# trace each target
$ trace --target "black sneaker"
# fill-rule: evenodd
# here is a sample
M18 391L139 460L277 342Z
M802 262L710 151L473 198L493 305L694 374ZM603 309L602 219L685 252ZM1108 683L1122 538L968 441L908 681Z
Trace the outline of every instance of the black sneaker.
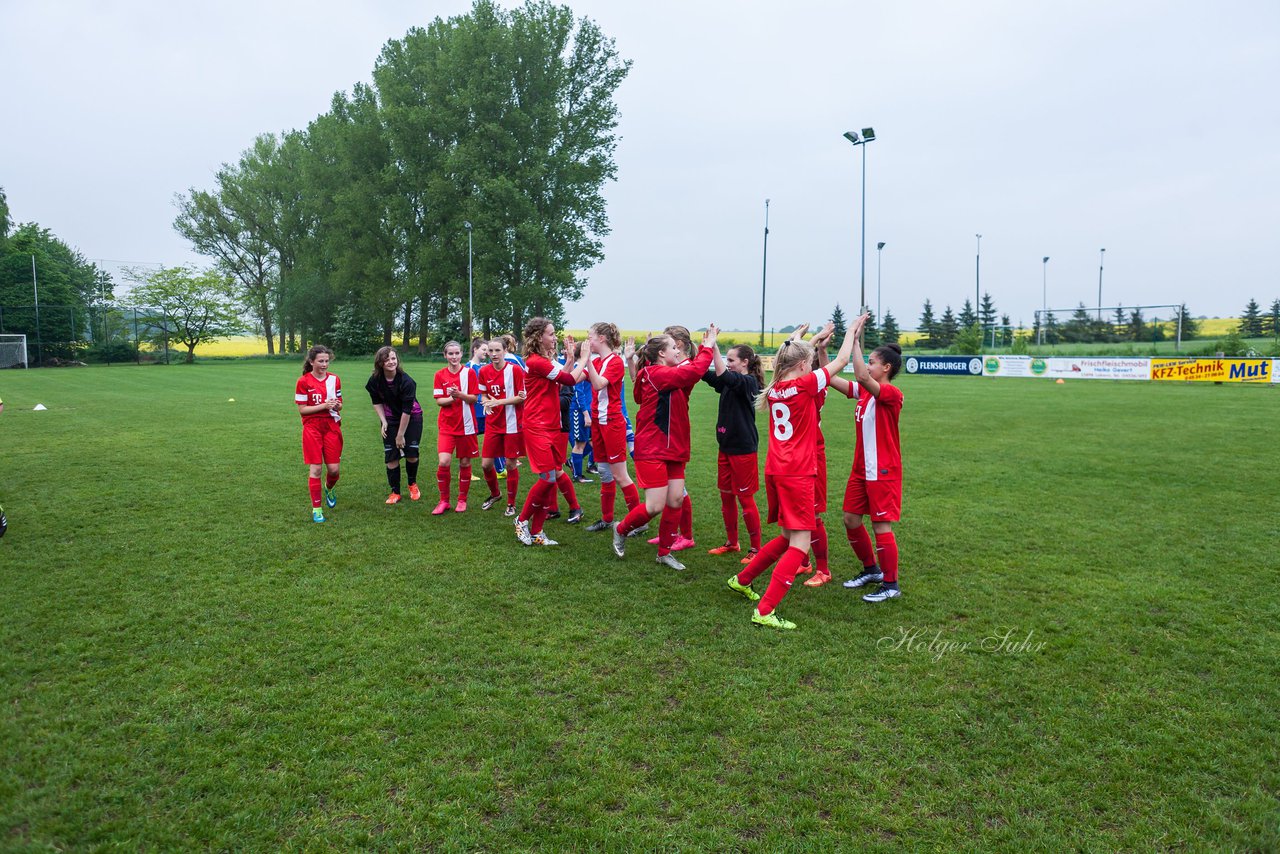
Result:
M500 494L498 495L492 495L485 499L481 505L482 509L486 511L496 504L502 497Z
M610 529L613 523L601 519L586 527L586 532L598 532Z
M883 573L877 569L869 571L866 571L854 578L843 582L843 587L850 589L859 588L868 584L883 582Z
M547 513L546 519L555 519L560 518L561 514L558 510Z
M579 508L571 510L568 516L565 520L567 524L576 524L580 522L584 515L582 510L579 506Z

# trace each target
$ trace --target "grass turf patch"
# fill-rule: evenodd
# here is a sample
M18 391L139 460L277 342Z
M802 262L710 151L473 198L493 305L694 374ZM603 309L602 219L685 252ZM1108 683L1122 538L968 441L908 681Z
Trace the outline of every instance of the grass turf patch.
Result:
M292 387L296 364L254 362L5 373L1 494L12 528L0 545L0 845L11 847L256 848L379 847L503 848L1164 847L1273 848L1280 844L1280 690L1274 474L1275 389L1233 386L904 377L905 521L898 527L904 597L872 607L838 586L793 589L779 609L801 629L782 635L751 627L747 602L723 587L738 561L704 554L723 539L714 484L714 393L696 390L691 481L698 544L681 575L652 564L653 550L634 540L625 562L612 557L607 536L550 521L559 549L520 548L499 509L479 512L484 482L472 484L472 511L433 519L433 465L424 457L423 501L387 508L377 424L361 389L368 365L335 363L347 386L343 475L330 523L311 524ZM837 580L855 573L837 510L852 451L852 404L833 398L824 410L833 508L827 515ZM597 487L579 486L588 522L598 515ZM432 410L423 448L435 448Z

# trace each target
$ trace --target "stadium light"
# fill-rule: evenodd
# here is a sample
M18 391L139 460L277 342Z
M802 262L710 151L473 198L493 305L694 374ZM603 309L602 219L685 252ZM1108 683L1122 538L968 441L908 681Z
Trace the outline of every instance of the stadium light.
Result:
M883 317L881 313L881 253L886 244L882 241L877 243L877 321L883 325Z
M468 221L464 221L463 225L467 232L468 240L468 317L467 338L469 343L473 336L474 313L473 312L473 270L472 237L473 225Z
M765 205L764 245L762 267L762 293L760 347L763 348L765 345L764 333L765 329L765 298L767 278L767 241L769 233L768 220L770 199L766 198Z
M1098 321L1101 322L1102 296L1103 266L1103 262L1105 254L1105 248L1100 248L1100 255L1099 278L1098 305Z
M866 311L865 285L865 261L866 253L865 228L866 222L865 211L866 189L866 144L877 139L873 128L863 128L861 140L855 131L847 131L843 135L853 146L862 146L861 215L862 219L861 230L861 285L859 314Z

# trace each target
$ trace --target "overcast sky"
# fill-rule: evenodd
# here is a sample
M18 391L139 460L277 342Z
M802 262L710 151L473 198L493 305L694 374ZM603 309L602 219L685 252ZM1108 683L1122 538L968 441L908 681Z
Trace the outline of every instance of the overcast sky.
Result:
M867 300L876 307L877 242L884 241L880 299L906 329L915 327L925 298L958 309L974 292L976 233L981 233L981 286L1015 322L1032 322L1046 271L1049 308L1098 304L1099 248L1106 247L1103 306L1186 302L1193 315L1236 316L1251 296L1266 306L1280 293L1280 2L981 2L819 3L578 0L570 6L597 21L634 68L622 87L618 181L605 189L613 229L582 301L567 308L570 326L608 318L629 329L715 321L728 328L759 328L764 201L770 199L767 326L826 318L837 301L850 310L859 303L860 153L841 133L873 126L878 137L867 149ZM301 128L327 107L332 93L368 79L380 47L412 26L467 11L469 3L336 0L182 3L53 0L37 3L0 0L0 74L4 82L0 175L15 220L38 222L109 269L118 261L173 264L200 261L172 229L174 193L209 186L221 163L235 160L256 134Z

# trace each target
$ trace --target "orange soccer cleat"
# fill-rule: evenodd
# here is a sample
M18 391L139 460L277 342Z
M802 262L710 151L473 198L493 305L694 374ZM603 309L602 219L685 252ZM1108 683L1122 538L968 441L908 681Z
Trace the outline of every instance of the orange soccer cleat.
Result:
M421 493L418 485L415 483L409 485L409 496L412 501L417 501L421 498Z
M726 543L725 545L707 550L709 555L718 556L730 553L740 552L741 550L740 546L736 543Z
M391 493L385 502L388 505L393 505L399 503L402 499L401 493Z

